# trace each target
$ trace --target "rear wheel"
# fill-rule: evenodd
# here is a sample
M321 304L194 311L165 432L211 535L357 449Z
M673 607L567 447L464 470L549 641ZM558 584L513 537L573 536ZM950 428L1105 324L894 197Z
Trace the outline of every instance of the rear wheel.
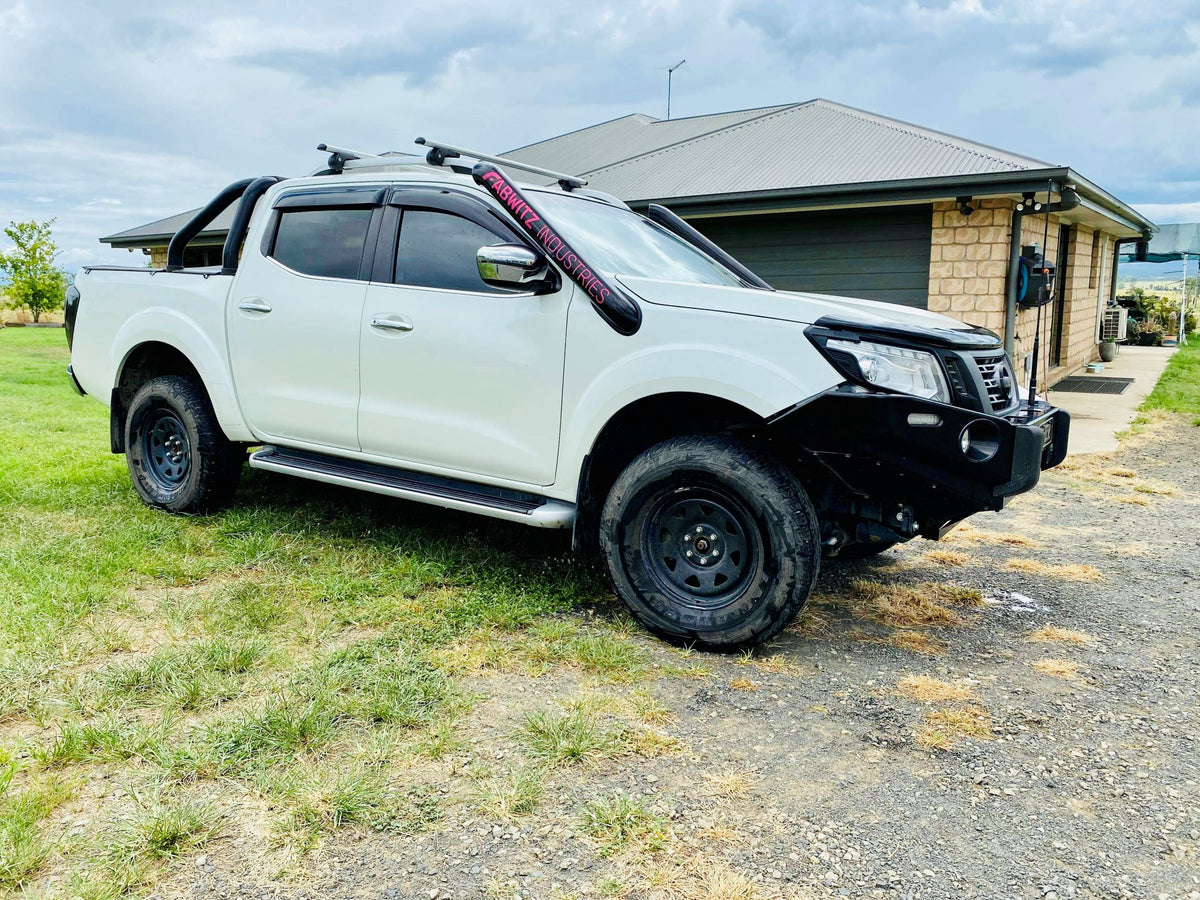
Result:
M668 440L644 452L618 477L605 503L601 524L601 552L615 589L634 617L651 631L671 641L709 649L730 650L754 646L777 634L798 614L810 594L818 572L820 554L818 521L804 490L791 473L770 456L729 438L690 436Z
M244 460L244 451L221 432L207 395L197 379L185 376L162 376L150 380L139 389L131 402L126 421L126 458L135 489L147 505L176 513L198 513L211 511L227 503L236 490Z

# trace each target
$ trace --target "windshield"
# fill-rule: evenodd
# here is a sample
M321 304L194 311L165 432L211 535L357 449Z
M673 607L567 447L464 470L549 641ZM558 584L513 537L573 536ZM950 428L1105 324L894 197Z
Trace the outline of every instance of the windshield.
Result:
M695 283L742 286L743 282L738 276L692 245L656 224L630 211L598 202L551 192L538 192L534 202L541 207L548 219L589 265L605 273Z

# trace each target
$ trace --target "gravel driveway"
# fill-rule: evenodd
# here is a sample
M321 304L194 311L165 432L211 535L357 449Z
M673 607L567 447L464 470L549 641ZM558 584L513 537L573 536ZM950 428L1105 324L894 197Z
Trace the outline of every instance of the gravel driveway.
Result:
M264 859L244 839L222 838L160 886L160 895L174 897L390 898L579 897L1200 898L1200 761L1196 742L1200 516L1200 429L1173 419L1151 426L1111 456L1076 458L1002 513L978 516L940 545L919 540L867 562L827 564L809 616L755 658L682 654L641 635L634 638L664 674L640 684L591 682L570 668L540 673L479 670L465 682L481 698L463 722L456 747L438 761L413 761L405 786L422 785L442 797L443 817L419 833L341 832L301 857ZM635 715L648 726L637 748L599 750L578 760L537 769L519 730L528 713L571 709L602 725ZM975 588L939 605L950 615L914 624L863 603L862 596L931 583ZM532 771L532 810L481 801L489 783L515 783ZM626 815L597 828L580 811L597 798L624 798ZM582 628L625 628L616 606L577 613Z

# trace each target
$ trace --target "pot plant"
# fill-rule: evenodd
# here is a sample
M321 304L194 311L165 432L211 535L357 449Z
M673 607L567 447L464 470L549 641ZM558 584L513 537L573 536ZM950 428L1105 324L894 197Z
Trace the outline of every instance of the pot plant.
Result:
M1138 346L1154 346L1160 343L1163 335L1163 329L1156 319L1149 318L1139 325Z
M1117 357L1117 345L1115 340L1109 339L1101 342L1099 346L1100 357L1103 362L1111 362Z

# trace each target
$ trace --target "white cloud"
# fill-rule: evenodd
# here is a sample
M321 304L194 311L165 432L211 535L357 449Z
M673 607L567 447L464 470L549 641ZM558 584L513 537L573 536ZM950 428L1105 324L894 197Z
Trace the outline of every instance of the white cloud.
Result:
M1190 222L1188 223L1200 222L1200 200L1186 202L1161 204L1157 203L1150 203L1138 204L1136 208L1144 215L1153 221L1160 224Z

